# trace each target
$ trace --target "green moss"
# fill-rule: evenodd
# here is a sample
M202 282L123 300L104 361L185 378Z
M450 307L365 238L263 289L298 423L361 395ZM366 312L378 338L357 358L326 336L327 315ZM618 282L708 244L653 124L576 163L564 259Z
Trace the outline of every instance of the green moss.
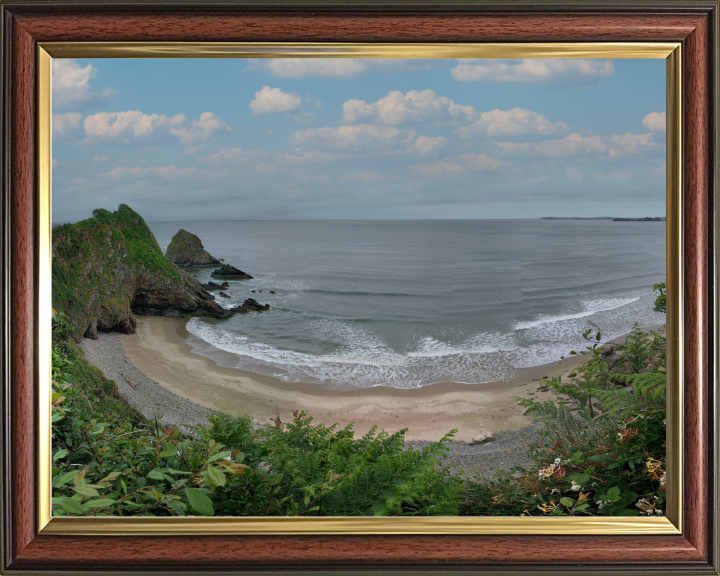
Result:
M120 302L127 298L124 289L117 290L117 272L124 266L137 272L144 271L154 274L159 273L174 281L180 281L180 276L176 266L164 256L153 234L141 216L122 203L114 213L104 209L98 209L93 212L93 217L73 224L67 224L53 228L52 300L54 309L66 313L73 322L83 310L89 310L92 298L102 298L103 302L109 301ZM85 329L77 325L76 329Z

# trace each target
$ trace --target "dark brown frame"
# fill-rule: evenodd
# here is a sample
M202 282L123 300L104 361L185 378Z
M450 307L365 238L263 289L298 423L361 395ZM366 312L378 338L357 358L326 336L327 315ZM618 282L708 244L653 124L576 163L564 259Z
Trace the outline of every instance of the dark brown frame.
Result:
M77 0L33 2L3 0L0 91L2 98L0 153L2 306L0 311L2 374L2 551L0 570L7 574L128 572L199 573L480 573L607 573L718 574L720 569L718 531L717 326L717 211L718 1L699 0L572 2L540 5L522 0L511 2L368 2L312 4L290 0L258 3L246 0L170 2L137 0L107 2ZM684 405L683 534L662 536L212 536L96 537L39 535L37 530L35 441L36 437L37 291L36 82L37 42L91 41L390 42L543 42L656 41L682 43L683 208L684 276Z

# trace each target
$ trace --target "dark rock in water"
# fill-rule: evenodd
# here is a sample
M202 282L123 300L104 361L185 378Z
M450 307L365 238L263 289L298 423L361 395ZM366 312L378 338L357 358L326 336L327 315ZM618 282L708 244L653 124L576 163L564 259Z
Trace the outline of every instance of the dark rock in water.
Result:
M199 237L181 228L176 234L171 241L166 252L166 257L179 266L186 269L209 266L220 266L221 262L212 256L206 251Z
M232 266L224 263L221 267L213 271L211 275L216 278L233 279L237 280L248 279L252 279L252 276Z
M214 282L210 281L207 283L202 285L206 290L211 291L224 289L230 287L228 286L224 285L228 283L218 284Z
M251 290L252 293L256 293L256 290Z
M231 309L232 312L243 314L253 311L261 312L270 309L270 304L262 304L251 298L249 298L244 301L242 305Z
M230 298L230 296L223 292L221 292L218 294L222 297L226 298Z
M226 289L230 287L229 283L226 281L221 284L222 288Z
M75 223L53 227L52 235L52 307L65 314L74 331L74 339L79 342L86 333L92 339L99 331L116 331L134 334L136 324L135 315L155 315L175 317L199 316L219 318L229 318L232 314L221 307L198 281L165 257L143 218L123 203L116 212L100 209L94 211L94 218Z
M276 292L271 290L270 293L271 294L276 294Z

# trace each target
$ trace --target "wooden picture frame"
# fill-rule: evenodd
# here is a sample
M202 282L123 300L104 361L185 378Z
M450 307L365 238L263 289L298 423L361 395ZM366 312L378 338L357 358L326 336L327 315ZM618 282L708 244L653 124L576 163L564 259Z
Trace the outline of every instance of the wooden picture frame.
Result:
M597 573L682 573L715 574L719 573L717 435L717 145L718 1L687 1L572 3L551 4L463 2L433 3L354 3L250 2L204 3L26 1L2 1L2 231L2 308L3 422L2 449L3 503L2 570L8 573L212 572L219 573L343 572L354 573L480 572ZM37 193L50 162L41 146L47 103L37 96L47 79L39 65L45 43L71 47L78 42L111 43L117 42L202 43L384 43L388 44L503 43L679 43L679 83L682 171L678 173L681 204L668 211L680 215L681 276L676 291L682 338L677 368L684 392L678 410L684 426L678 447L682 455L679 533L619 535L550 534L401 534L266 533L201 535L187 530L178 535L156 534L88 534L45 530L38 503L44 489L36 450L44 421L37 408L42 369L42 296L50 288L42 275L47 216Z

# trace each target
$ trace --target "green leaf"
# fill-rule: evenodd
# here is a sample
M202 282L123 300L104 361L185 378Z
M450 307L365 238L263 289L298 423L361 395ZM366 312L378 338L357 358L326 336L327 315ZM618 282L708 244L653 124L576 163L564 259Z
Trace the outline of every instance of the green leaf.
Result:
M618 498L620 497L621 493L620 489L616 487L611 487L613 488L608 489L607 494L608 497L612 499L617 497Z
M570 476L569 477L570 480L582 485L586 484L590 481L591 477L589 475L585 474L574 474Z
M224 486L226 483L226 477L224 473L220 469L213 467L209 467L207 470L208 475L208 479L213 485L218 486Z
M84 511L81 505L78 501L67 499L63 503L61 508L65 511L72 514L82 514Z
M61 449L53 454L52 460L54 461L63 458L69 454L69 451L66 449Z
M225 458L231 456L231 452L229 451L223 451L208 459L206 463L211 463Z
M116 503L116 501L108 498L98 498L100 499L91 500L83 504L86 508L94 509L107 507L112 505Z
M589 504L585 503L587 504L582 504L575 507L574 512L577 513L581 512L585 510L589 507Z
M170 448L172 449L167 449L160 452L159 456L164 458L167 457L172 457L176 455L177 453L177 449L175 448Z
M150 479L161 480L166 480L173 483L174 479L172 477L162 472L158 469L154 469L146 476Z
M86 485L81 485L77 486L73 486L72 488L75 492L84 496L99 496L98 491L94 488L90 487Z
M590 456L588 459L593 461L602 463L610 460L610 456L607 454L597 454L599 455Z
M204 492L199 489L187 487L185 490L185 494L191 507L201 515L210 516L214 515L214 509L212 501Z
M565 506L569 508L573 508L572 507L575 503L575 501L568 497L564 497L560 499L560 503Z

